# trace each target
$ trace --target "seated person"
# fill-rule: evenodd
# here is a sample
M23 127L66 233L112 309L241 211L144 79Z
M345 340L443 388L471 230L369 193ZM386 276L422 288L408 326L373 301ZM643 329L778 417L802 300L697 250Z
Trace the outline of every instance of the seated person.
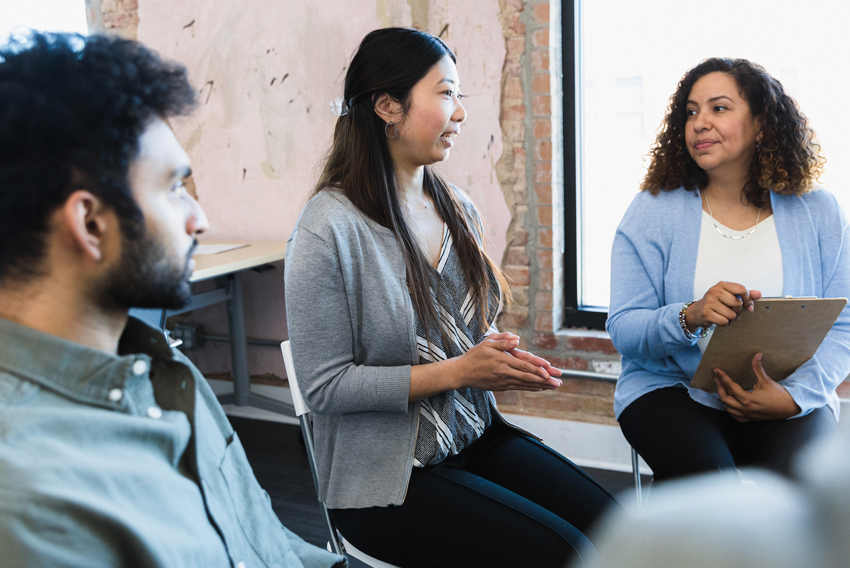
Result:
M381 560L407 567L563 567L569 558L587 559L593 548L585 533L604 509L615 506L615 499L585 472L532 435L508 423L497 410L492 392L510 390L541 391L560 387L559 372L544 360L518 349L519 336L497 332L494 324L502 293L508 290L500 269L485 252L481 219L467 196L441 178L430 166L446 160L466 119L455 55L439 38L414 29L388 28L368 33L348 67L332 147L324 172L290 239L285 270L288 326L299 385L314 416L319 492L339 530L355 547Z
M182 185L189 172L189 159L164 120L190 110L196 98L183 67L166 61L137 43L116 38L34 33L27 40L0 48L0 418L0 562L3 566L288 567L347 566L346 559L308 544L282 526L253 475L241 445L208 384L186 357L168 345L162 332L127 316L130 307L178 308L188 300L196 236L208 227L203 211Z
M836 429L840 406L834 389L850 374L850 306L845 308L813 357L783 381L774 381L764 371L759 353L751 362L758 381L751 391L744 390L721 369L714 370L718 395L688 388L714 327L728 325L763 296L850 297L850 229L834 196L814 184L824 164L813 130L793 99L763 67L745 60L710 58L686 73L674 94L651 155L652 160L642 186L617 230L612 253L611 301L607 328L624 364L615 392L615 412L625 437L651 467L657 481L705 471L734 471L739 465L760 465L789 476L792 457L808 440Z

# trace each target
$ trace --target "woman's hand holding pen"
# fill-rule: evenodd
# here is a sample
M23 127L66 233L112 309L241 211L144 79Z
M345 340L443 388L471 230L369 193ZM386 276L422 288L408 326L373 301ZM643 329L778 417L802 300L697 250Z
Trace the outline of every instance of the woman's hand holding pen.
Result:
M752 311L754 307L753 302L761 298L762 294L757 290L749 290L744 286L738 283L721 281L709 289L701 300L695 302L688 307L685 313L685 318L688 329L693 333L699 328L707 328L713 325L724 326L737 319L743 308Z

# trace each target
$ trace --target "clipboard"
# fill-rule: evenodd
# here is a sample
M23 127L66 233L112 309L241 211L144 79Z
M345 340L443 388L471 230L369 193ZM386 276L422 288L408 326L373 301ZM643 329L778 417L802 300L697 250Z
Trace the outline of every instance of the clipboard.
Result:
M729 325L716 328L689 386L711 393L717 393L713 369L720 368L734 381L747 390L751 390L757 381L752 366L754 354L763 353L762 364L767 375L775 381L783 380L812 357L847 303L847 298L764 298L754 302L754 312L743 310L738 320Z

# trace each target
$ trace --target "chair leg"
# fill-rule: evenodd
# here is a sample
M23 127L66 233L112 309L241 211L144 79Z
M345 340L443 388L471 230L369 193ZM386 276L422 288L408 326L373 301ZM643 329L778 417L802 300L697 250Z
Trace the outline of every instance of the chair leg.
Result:
M636 450L632 446L631 451L632 467L634 479L636 500L637 500L638 507L642 507L642 499L641 482L639 462Z
M314 484L317 491L319 486L317 472L314 457L314 443L312 433L312 426L307 415L300 415L299 419L312 475ZM337 535L337 532L330 518L325 504L319 499L319 503L328 534L331 551L337 554L344 554Z
M329 544L332 552L342 555L345 555L345 551L339 540L337 532L329 516L327 508L323 502L319 501L320 506L329 536Z

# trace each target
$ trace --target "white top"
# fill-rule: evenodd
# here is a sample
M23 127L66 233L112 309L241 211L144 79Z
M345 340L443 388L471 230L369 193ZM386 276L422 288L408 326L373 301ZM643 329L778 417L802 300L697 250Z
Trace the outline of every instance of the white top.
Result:
M755 232L742 239L734 239L726 238L717 232L716 225L724 235L738 236L747 234L752 228L741 231L731 229L712 219L707 212L703 211L698 253L694 281L694 299L700 300L710 288L721 281L735 282L744 285L749 289L761 291L764 297L777 297L783 295L783 265L776 227L773 215L760 222ZM703 354L713 334L713 329L706 338L698 340L698 346Z

